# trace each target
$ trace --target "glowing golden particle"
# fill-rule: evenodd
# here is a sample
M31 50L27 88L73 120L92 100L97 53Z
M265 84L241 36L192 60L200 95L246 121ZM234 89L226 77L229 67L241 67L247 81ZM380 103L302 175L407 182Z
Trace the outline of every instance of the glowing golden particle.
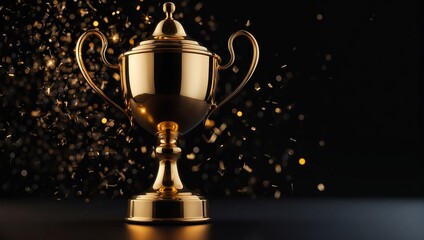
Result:
M209 138L207 142L210 143L214 143L218 137L218 135L214 133L213 133L210 138Z
M322 14L318 14L317 13L316 18L318 21L322 21L323 19L323 15Z
M305 165L306 163L306 159L304 158L300 158L298 162L299 162L300 165Z
M206 118L205 125L206 128L211 128L215 126L215 122L213 120L207 119Z
M83 17L87 14L88 14L88 11L84 9L80 9L79 12L80 12L80 16Z
M244 163L243 168L246 172L251 173L253 172L253 169L251 167Z
M98 27L99 23L98 21L94 21L93 24L94 27Z
M225 170L225 165L223 161L219 161L219 169L221 170Z
M104 124L108 123L107 122L107 118L102 118L101 122Z
M134 160L130 159L129 158L128 162L130 165L134 165L136 162Z
M113 48L109 48L105 51L107 51L107 53L113 55L114 53L114 49Z
M323 183L319 183L317 186L317 189L322 192L323 191L325 190L325 185Z
M287 106L287 110L292 110L294 106L294 104L290 104Z
M201 16L198 16L194 18L195 22L197 23L201 23L202 19Z
M112 42L115 43L117 43L119 40L119 35L120 34L116 33L114 34L113 34L112 38Z
M245 25L247 27L251 26L251 21L249 20L248 19Z
M261 89L260 84L259 83L255 83L254 86L255 90L258 91Z
M289 155L293 155L294 154L294 150L292 149L288 149L288 151L287 151Z
M275 113L279 113L278 114L282 112L281 108L277 108L279 107L275 108Z
M196 12L197 11L198 11L202 9L203 5L204 4L200 2L196 4L194 8Z
M281 82L282 80L282 76L280 75L276 75L276 77L275 78L277 82Z
M277 173L281 173L282 172L282 168L280 164L276 164L275 167L275 172Z
M195 153L190 153L186 155L186 158L189 160L194 160L196 157Z
M242 117L243 113L241 111L237 111L237 115L238 117Z
M46 63L46 66L49 68L53 69L55 66L55 61L53 59L49 59Z
M239 68L235 65L236 66L233 66L232 70L234 73L238 73L239 72Z
M120 81L120 75L118 73L114 73L112 76L116 81Z
M277 199L279 199L281 196L281 192L278 190L276 190L274 194L274 198Z
M39 117L41 115L41 111L42 110L38 109L31 112L31 117Z
M200 170L199 165L195 165L191 167L192 172L198 172Z

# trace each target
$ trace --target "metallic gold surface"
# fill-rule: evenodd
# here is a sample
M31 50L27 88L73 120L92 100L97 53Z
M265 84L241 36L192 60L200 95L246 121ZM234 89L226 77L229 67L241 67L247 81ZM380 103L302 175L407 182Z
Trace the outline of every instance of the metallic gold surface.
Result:
M177 146L179 136L188 132L210 116L214 111L234 97L246 84L251 77L258 63L259 57L259 47L254 37L249 32L242 30L237 31L231 35L228 41L228 48L231 56L228 64L220 65L222 59L216 54L212 53L188 36L179 22L173 19L173 14L175 7L174 3L168 2L162 7L167 17L159 22L151 37L142 42L136 47L120 55L118 66L110 63L106 60L107 38L97 30L90 30L81 35L77 42L76 49L77 62L84 77L88 83L104 100L120 110L130 119L131 124L136 123L158 139L158 144L155 150L156 157L159 162L159 168L154 182L150 189L129 199L127 222L151 223L156 222L196 222L201 223L209 221L208 203L206 199L185 188L178 174L177 163L182 150ZM102 43L101 57L106 66L113 68L120 69L122 90L124 106L120 106L112 100L96 85L85 67L82 52L84 41L92 35L100 38ZM215 94L217 86L219 71L229 68L234 64L235 57L233 42L237 36L245 36L253 44L252 61L246 75L237 87L218 104L215 100Z
M159 143L155 150L156 156L159 161L159 169L154 183L150 189L142 194L135 196L128 201L129 206L126 221L131 222L206 222L210 220L208 209L208 204L206 199L193 193L184 187L178 173L177 162L181 153L181 149L176 145L179 134L176 130L178 130L178 125L174 122L159 122L157 129L158 129L157 138Z
M157 226L142 225L138 224L127 224L126 229L130 240L193 240L205 240L210 239L211 229L211 224L201 224L191 225L191 224L183 226L179 225L162 227L158 228Z

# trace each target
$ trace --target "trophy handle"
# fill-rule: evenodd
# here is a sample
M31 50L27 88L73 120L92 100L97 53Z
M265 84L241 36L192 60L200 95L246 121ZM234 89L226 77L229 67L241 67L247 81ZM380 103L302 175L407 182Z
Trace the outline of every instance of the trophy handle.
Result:
M90 76L85 66L82 55L82 48L85 40L92 35L96 36L101 39L102 44L101 53L101 59L106 66L115 69L120 69L120 64L111 64L106 58L105 54L107 49L108 43L107 39L105 35L99 31L94 29L91 29L82 34L78 40L76 44L76 57L78 65L81 71L83 76L91 88L98 94L102 97L102 99L113 106L118 109L126 115L130 121L132 126L132 119L124 109L115 102L105 95L105 94L94 82Z
M252 34L244 30L240 30L233 33L230 37L228 41L228 47L230 54L230 59L228 63L224 65L219 65L217 70L223 70L228 68L233 65L235 59L235 55L233 45L233 41L236 37L240 36L244 36L248 38L251 43L253 48L253 52L252 61L249 69L246 75L236 89L235 89L226 97L219 103L213 104L211 109L206 118L207 120L213 112L231 99L237 94L239 93L249 80L257 66L259 58L259 46L256 40Z

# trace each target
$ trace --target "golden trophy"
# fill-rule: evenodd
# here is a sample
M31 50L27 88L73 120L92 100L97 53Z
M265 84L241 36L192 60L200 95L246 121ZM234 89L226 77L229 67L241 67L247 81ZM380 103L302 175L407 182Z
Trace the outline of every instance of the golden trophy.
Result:
M176 6L171 2L165 2L162 7L166 17L158 23L152 35L137 46L119 56L119 64L110 64L105 55L108 43L107 38L98 30L89 30L82 34L76 43L76 59L83 76L93 90L101 96L104 100L124 113L130 120L131 124L136 123L156 137L158 142L154 152L159 165L155 181L149 189L128 199L128 212L125 220L129 223L201 223L208 222L210 218L207 199L193 192L184 186L179 176L177 164L182 149L178 147L178 138L192 129L208 118L211 113L229 100L241 90L251 77L257 65L259 57L259 49L256 39L248 32L244 30L235 31L229 38L228 43L230 59L227 64L221 65L221 58L189 37L180 23L172 17ZM82 47L86 39L93 35L101 39L102 47L100 52L102 61L109 67L119 69L120 73L121 88L123 96L123 107L112 100L96 85L85 67L82 55ZM252 62L244 78L237 87L219 103L215 101L215 93L218 82L218 71L226 69L233 65L235 58L233 46L233 40L239 36L244 36L249 39L253 47Z

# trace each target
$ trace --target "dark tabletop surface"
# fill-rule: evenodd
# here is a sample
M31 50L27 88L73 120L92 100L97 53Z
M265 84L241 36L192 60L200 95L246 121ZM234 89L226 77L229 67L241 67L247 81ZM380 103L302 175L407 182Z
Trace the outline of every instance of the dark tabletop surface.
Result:
M209 200L212 221L207 224L179 226L164 225L160 226L154 226L127 224L124 220L127 206L125 200L94 200L85 204L82 200L64 200L60 201L33 199L17 200L0 200L0 240L27 239L58 239L65 240L69 239L136 240L146 239L150 240L173 239L187 240L210 239L218 240L231 239L261 240L270 239L373 239L424 240L424 199L371 199L367 198L345 199L282 199L278 200L268 199L213 199Z

